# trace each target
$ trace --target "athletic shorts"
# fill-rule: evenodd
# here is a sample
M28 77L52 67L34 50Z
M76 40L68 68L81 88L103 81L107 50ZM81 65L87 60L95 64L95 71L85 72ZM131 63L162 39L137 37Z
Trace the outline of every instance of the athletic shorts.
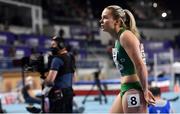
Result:
M135 89L141 91L142 91L142 88L140 82L132 82L130 83L125 83L121 84L121 87L120 91L121 89L120 95L121 93L121 98L125 93L125 92L131 89Z

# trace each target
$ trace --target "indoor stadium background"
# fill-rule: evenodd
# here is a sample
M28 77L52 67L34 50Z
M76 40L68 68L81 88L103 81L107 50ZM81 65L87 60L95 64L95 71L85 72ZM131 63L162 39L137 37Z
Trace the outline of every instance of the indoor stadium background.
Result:
M37 94L41 92L41 75L38 70L27 64L27 58L34 54L37 55L42 55L44 58L43 64L46 68L47 60L47 56L49 51L50 41L53 35L63 34L66 43L71 51L76 55L77 64L76 80L73 86L76 94L74 98L78 105L84 107L84 112L95 113L99 112L108 113L110 107L115 96L119 91L120 82L119 81L119 73L116 69L112 60L111 54L111 50L113 43L109 34L101 31L99 21L101 17L101 12L106 6L114 4L119 5L123 8L128 9L134 14L141 37L141 41L144 45L146 56L146 60L149 74L148 81L151 86L159 86L163 93L163 97L167 99L179 98L180 86L179 88L180 72L180 17L179 13L180 9L177 0L0 0L0 96L2 108L8 112L27 112L25 108L28 105L18 100L18 93L20 88L22 88L25 78L29 76L33 77L34 83L34 90ZM105 92L108 97L108 103L100 104L97 98L99 91L96 85L93 89L94 79L94 75L100 68L101 70L99 77ZM171 102L175 111L180 113L180 100L178 99ZM92 89L85 105L83 100L90 90Z

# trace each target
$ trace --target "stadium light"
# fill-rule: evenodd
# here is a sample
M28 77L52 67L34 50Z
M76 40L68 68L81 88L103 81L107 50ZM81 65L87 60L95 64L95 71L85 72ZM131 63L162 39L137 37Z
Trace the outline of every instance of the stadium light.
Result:
M157 8L157 4L158 5L155 1L153 4L154 9L155 8Z
M164 12L160 15L164 18L167 17L167 13L165 12Z

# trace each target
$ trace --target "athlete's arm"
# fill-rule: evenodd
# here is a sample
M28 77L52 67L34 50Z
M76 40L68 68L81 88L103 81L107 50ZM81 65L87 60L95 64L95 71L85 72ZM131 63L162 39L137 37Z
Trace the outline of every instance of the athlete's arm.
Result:
M120 40L121 44L134 64L136 69L137 74L139 77L140 81L142 85L143 90L147 90L148 88L147 76L148 76L146 65L145 65L141 55L140 48L139 49L140 44L139 41L134 34L131 33L133 32L131 32L127 30L127 31L124 32L121 36Z
M144 97L147 103L151 104L155 104L155 100L153 95L152 94L148 89L148 80L147 82L148 75L146 66L142 58L142 56L140 50L140 43L136 36L130 31L125 31L121 36L120 38L121 44L124 48L130 58L133 62L135 66L138 77L139 75L140 83L141 83L144 94Z

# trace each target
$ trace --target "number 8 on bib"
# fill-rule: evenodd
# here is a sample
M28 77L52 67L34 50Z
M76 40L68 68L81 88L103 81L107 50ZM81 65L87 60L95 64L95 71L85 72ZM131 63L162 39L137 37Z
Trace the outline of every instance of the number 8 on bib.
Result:
M139 94L132 94L127 96L128 103L128 107L136 107L140 106L140 99Z

